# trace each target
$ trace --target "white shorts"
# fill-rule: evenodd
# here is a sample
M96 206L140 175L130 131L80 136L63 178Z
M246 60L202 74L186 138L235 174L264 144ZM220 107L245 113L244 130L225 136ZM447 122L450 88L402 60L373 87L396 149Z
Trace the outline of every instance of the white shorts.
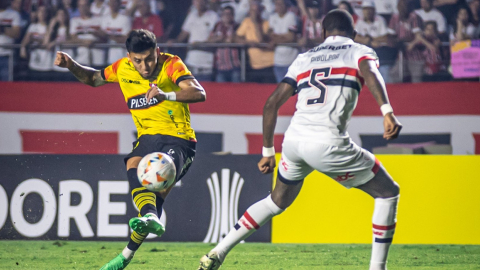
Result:
M355 187L364 184L373 178L378 171L381 165L374 155L368 151L351 142L345 146L334 146L313 142L293 141L289 140L283 142L282 149L282 156L279 166L279 180L286 184L297 184L301 181L314 170L316 170L330 177L347 188Z

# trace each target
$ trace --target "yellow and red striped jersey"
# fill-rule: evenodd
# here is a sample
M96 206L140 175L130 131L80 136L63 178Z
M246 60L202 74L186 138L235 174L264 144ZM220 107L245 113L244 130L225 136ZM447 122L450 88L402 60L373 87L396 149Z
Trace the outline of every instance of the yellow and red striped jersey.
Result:
M145 95L152 84L157 85L162 91L167 92L179 91L180 87L178 85L182 80L194 78L191 73L179 57L165 53L160 53L158 63L157 70L159 70L157 77L153 80L144 79L137 71L128 57L120 59L111 65L102 70L101 74L105 81L119 83L129 109L131 113L138 132L138 137L145 134L153 135L156 134L167 135L181 138L187 140L196 140L194 131L191 127L190 122L190 113L188 104L174 101L160 101L153 97L147 105Z

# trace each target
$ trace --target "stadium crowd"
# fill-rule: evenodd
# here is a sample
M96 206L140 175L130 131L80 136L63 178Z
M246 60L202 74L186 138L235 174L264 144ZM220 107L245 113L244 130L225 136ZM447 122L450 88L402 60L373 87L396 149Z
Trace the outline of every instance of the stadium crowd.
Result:
M372 47L380 57L380 70L387 83L407 81L415 82L452 79L448 69L449 57L449 44L464 40L480 38L480 0L350 0L346 1L330 0L132 0L1 0L0 5L0 80L9 80L13 61L14 80L75 80L66 70L53 66L54 52L60 48L73 56L79 63L100 68L112 63L127 54L124 45L128 32L132 29L148 29L156 35L161 50L180 55L199 81L241 82L242 50L246 47L246 80L252 82L274 83L280 81L299 52L306 51L322 42L321 26L324 15L333 8L345 9L354 17L357 33L355 41Z

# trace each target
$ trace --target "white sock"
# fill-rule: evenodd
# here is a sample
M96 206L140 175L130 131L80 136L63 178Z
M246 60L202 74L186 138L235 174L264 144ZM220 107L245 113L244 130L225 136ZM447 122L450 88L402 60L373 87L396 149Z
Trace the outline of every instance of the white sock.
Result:
M234 227L220 243L212 250L217 252L221 261L223 261L228 252L241 241L245 239L276 215L281 214L284 210L278 207L273 201L270 194L268 197L250 206Z
M133 257L136 251L131 250L127 247L126 246L122 252L122 254L127 260L131 260Z
M379 198L375 199L375 206L372 220L373 224L373 235L372 250L370 266L370 270L386 270L387 259L389 248L392 242L396 224L396 220L397 206L399 198L399 194L398 196L387 198Z

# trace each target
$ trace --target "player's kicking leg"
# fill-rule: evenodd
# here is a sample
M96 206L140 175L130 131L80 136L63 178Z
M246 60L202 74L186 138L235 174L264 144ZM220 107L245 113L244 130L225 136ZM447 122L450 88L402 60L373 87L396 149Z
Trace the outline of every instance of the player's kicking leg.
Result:
M239 220L234 227L220 243L206 255L201 258L198 270L214 270L219 269L229 251L241 241L245 239L275 216L282 213L286 208L292 204L300 191L303 184L303 180L286 184L277 178L276 185L271 195L249 207L244 214Z
M397 206L399 198L399 187L381 165L380 169L373 179L366 183L357 187L373 197L375 200L375 206L372 220L373 226L373 234L372 251L370 265L370 270L386 270L387 259L389 248L392 242L396 224L396 220Z
M101 270L120 270L125 269L132 259L135 253L149 233L153 233L160 237L166 230L159 220L159 215L156 208L161 209L164 199L170 190L170 189L160 194L150 191L140 185L137 175L137 166L142 157L131 157L127 163L127 174L129 183L132 190L132 198L139 211L139 217L130 218L129 224L133 232L131 233L129 242L122 252L109 262L102 267Z

